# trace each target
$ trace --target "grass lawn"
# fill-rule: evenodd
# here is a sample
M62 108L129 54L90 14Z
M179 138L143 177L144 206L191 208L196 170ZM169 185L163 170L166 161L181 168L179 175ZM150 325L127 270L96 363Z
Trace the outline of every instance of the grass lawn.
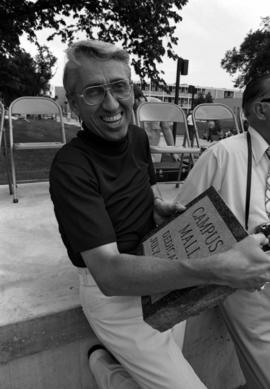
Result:
M20 181L43 180L48 178L49 171L52 160L57 150L21 150L15 152L15 163L17 180ZM21 142L56 141L60 141L60 131L59 123L50 119L31 120L27 121L20 119L13 122L14 128L14 142ZM3 148L0 154L0 184L7 184L8 182L6 170L6 162L3 153ZM65 127L67 142L77 134L79 126L66 124Z
M21 150L15 152L15 161L17 182L18 181L48 180L50 166L54 156L57 151L58 150L52 149L46 150ZM44 119L36 120L30 119L26 121L23 119L13 120L14 132L14 142L28 142L49 141L60 141L60 130L59 123L50 119ZM158 181L166 181L177 180L178 174L178 165L172 162L171 156L164 155L162 161L166 164L160 168L163 174L157 174ZM6 161L3 154L3 148L0 154L0 185L4 184L8 184L8 180L6 166ZM79 127L75 125L66 124L65 127L67 142L75 136L79 130ZM180 126L177 131L177 135L184 135L184 127Z

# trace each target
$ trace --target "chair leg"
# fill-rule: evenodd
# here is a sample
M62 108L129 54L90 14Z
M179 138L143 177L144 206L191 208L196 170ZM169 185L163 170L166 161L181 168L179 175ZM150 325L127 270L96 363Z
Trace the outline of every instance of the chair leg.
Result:
M13 149L11 146L10 150L10 154L11 168L12 181L13 197L13 203L18 203L17 192L16 175L15 167L15 163Z
M4 130L3 137L3 153L6 166L7 178L8 178L9 192L11 196L13 193L11 178L10 173L9 167L8 154L7 140L5 131Z
M184 154L181 154L179 168L177 180L178 181L175 185L176 188L179 188L179 181L180 183L182 173L183 165Z

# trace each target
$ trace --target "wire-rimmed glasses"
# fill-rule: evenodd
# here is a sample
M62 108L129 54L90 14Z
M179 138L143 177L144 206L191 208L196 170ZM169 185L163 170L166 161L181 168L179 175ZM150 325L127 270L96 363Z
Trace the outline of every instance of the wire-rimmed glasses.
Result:
M104 99L107 91L110 90L110 93L117 99L124 100L129 98L131 94L132 86L132 81L128 80L121 79L113 82L112 83L89 86L83 89L82 94L78 95L83 98L86 104L91 105L96 105L101 103Z

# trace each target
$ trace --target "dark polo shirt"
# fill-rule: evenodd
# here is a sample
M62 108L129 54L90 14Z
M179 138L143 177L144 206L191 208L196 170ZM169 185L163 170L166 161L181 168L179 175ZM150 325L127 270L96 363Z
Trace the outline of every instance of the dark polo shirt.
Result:
M87 129L78 132L77 137L73 139L58 152L52 164L50 175L50 192L61 236L73 264L78 267L86 267L80 254L80 252L116 241L121 253L135 253L138 245L142 238L154 227L153 216L153 196L151 187L156 181L150 153L148 138L144 130L130 124L127 135L124 139L115 142L107 141L93 134Z

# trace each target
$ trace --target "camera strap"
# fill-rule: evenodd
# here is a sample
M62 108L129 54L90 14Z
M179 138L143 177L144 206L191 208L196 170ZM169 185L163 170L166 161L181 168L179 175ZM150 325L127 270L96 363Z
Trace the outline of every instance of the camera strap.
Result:
M252 150L251 137L249 132L247 130L247 141L248 157L247 174L246 193L245 215L245 227L247 231L248 229L248 223L249 215L250 201L251 187L252 167Z

